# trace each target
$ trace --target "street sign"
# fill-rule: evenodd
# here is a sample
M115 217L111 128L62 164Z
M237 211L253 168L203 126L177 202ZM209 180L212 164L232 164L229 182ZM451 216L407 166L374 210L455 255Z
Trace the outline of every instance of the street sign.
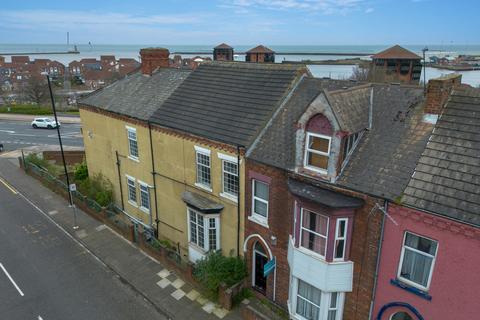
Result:
M70 192L73 192L77 190L76 188L76 184L70 184L69 187Z
M265 278L266 277L275 269L276 265L276 260L274 256L273 259L267 262L264 266L263 274Z

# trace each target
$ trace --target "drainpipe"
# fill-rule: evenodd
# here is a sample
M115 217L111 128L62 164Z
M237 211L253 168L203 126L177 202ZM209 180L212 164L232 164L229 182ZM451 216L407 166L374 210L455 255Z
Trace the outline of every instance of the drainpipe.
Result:
M240 199L241 182L240 178L241 176L240 155L240 151L243 146L237 145L237 158L238 178L238 182L237 203L237 257L239 257L240 239L240 204L241 206Z
M381 232L379 242L379 246L377 257L375 272L374 277L374 281L372 297L370 305L369 315L368 319L372 319L372 316L374 304L376 293L376 289L377 285L379 268L380 262L381 253L383 241L384 233L385 218L385 214L382 215L382 219ZM389 201L385 200L384 207L385 212L388 212L388 202Z
M118 151L115 151L116 157L116 162L118 175L120 191L121 200L122 210L123 211L125 210L124 205L123 191L122 184L121 174L120 167L120 163Z
M372 85L370 92L370 96L369 113L369 121L368 130L370 130L372 129L373 115L373 101L374 89Z
M153 185L155 204L155 213L156 217L155 220L156 226L156 230L155 230L157 238L158 238L159 226L158 209L157 198L156 177L155 165L154 158L154 154L152 136L151 124L152 123L148 122L149 134L150 141L151 161L152 171Z

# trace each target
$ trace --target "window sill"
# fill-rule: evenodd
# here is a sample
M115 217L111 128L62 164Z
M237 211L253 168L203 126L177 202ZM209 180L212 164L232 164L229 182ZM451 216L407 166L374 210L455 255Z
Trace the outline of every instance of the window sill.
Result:
M140 162L139 158L137 157L136 157L129 155L128 157L129 159L138 163Z
M268 224L267 219L263 218L263 219L257 217L253 215L249 215L248 218L248 220L260 225L268 229L269 229L269 225Z
M322 256L318 253L309 249L305 248L300 245L299 246L295 248L305 254L310 256L314 258L323 262L328 263L325 256Z
M199 188L209 192L213 192L212 188L203 184L199 183L195 183L195 186Z
M142 206L140 206L140 210L141 210L147 214L150 215L150 209Z
M236 203L238 203L238 199L237 196L232 195L227 193L222 192L221 194L220 192L220 196L231 201L232 201Z
M428 301L432 301L432 296L430 296L427 292L410 285L405 283L398 279L391 279L390 282L392 285L409 292L422 298Z
M136 208L138 208L138 204L130 200L128 200L128 203L132 206Z
M314 167L306 165L305 164L304 169L317 173L317 174L326 175L328 174L328 171L327 170Z

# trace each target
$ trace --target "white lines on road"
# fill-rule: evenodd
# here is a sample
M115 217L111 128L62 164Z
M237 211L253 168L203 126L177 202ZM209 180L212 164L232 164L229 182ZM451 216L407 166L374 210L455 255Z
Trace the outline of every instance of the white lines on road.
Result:
M23 295L24 297L24 293L22 291L15 282L3 265L4 264L0 263L0 267L13 285L22 297Z
M43 320L43 318L39 315L37 319L38 320Z
M15 131L9 130L0 130L0 132L3 132L11 134L15 133Z
M14 194L18 194L18 192L11 186L2 178L0 176L0 182Z

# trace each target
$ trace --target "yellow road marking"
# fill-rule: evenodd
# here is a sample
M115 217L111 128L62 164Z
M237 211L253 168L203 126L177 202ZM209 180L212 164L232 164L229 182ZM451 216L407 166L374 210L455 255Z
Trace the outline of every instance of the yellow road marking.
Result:
M0 182L13 193L16 194L18 194L18 192L11 186L2 178L0 176Z

